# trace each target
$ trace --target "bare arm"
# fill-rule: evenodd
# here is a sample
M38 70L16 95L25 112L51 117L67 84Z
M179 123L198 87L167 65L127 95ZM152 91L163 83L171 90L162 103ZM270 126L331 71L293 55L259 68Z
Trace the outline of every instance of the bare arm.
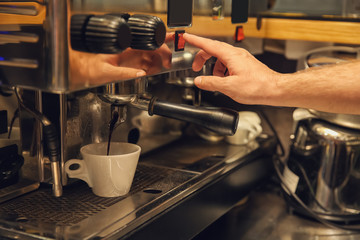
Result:
M257 104L277 106L286 106L310 108L323 111L341 113L360 114L360 61L356 61L342 64L310 69L291 74L280 74L270 69L259 61L247 51L243 49L234 47L228 44L217 41L199 37L189 34L185 34L184 39L189 43L202 49L197 55L194 60L193 67L194 71L199 71L203 65L211 56L215 56L218 60L214 69L214 76L202 76L195 79L195 84L200 88L211 91L218 91L227 95L237 102L247 104Z
M281 75L278 79L278 86L282 91L282 99L287 103L286 106L306 107L329 112L353 114L360 114L360 61L353 61L351 62L327 66L319 68L313 68L292 74L287 74Z

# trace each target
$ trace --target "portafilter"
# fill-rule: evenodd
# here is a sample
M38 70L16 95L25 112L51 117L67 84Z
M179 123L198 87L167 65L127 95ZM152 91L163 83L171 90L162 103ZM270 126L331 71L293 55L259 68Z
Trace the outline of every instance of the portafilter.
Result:
M211 107L194 106L183 104L176 104L160 100L155 97L151 97L145 96L147 78L139 78L116 83L112 83L97 89L97 93L101 99L114 105L125 106L123 105L139 108L139 109L148 111L149 115L158 115L175 119L189 122L200 125L221 135L232 135L236 132L238 120L238 113L233 110L225 108Z

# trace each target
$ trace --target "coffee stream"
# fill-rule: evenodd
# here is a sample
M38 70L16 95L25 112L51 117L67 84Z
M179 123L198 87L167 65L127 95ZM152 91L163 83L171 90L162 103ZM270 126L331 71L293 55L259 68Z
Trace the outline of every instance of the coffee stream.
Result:
M119 118L119 113L116 111L114 111L112 117L112 118L109 125L109 133L107 149L107 155L109 155L110 151L110 147L111 139L113 131L115 128L115 126Z

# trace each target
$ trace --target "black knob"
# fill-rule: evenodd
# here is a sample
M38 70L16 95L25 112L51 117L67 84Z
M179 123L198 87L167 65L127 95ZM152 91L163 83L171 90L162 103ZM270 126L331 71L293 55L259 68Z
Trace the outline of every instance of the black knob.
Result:
M131 44L131 48L135 49L148 50L154 50L160 47L164 43L166 34L166 29L165 25L161 19L155 16L144 15L140 14L136 14L129 17L127 21L129 26L131 30L132 39Z
M103 15L99 16L91 15L74 15L71 19L71 45L74 50L96 53L118 53L129 47L131 42L131 31L125 19L119 16L111 15Z

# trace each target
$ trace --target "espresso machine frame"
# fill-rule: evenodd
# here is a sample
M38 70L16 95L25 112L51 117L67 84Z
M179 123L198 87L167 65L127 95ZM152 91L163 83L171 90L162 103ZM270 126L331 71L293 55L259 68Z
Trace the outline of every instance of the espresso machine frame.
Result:
M20 238L27 239L148 239L152 237L158 239L167 239L175 234L180 238L191 238L222 215L248 194L259 183L270 176L272 168L271 158L277 145L275 139L265 134L247 145L239 146L229 144L224 141L208 141L195 134L200 127L181 121L158 118L165 128L158 132L142 132L137 142L143 149L130 194L116 198L101 198L93 195L90 188L82 182L68 179L63 165L68 159L79 157L79 148L87 143L105 141L112 111L116 109L123 113L124 121L114 134L114 141L128 141L134 132L139 131L132 120L156 101L138 97L168 93L170 100L180 101L182 91L192 89L194 85L179 86L174 79L157 82L170 77L192 77L191 64L174 66L169 70L160 72L156 75L122 81L114 81L103 84L90 84L86 80L79 84L71 75L70 19L75 14L93 13L102 14L109 12L137 12L151 15L164 14L163 9L158 11L158 1L113 1L47 0L31 1L1 1L0 7L0 76L3 86L14 90L18 98L20 111L21 153L25 160L19 183L0 190L0 235L12 239ZM44 130L53 123L59 140L59 152L54 153L45 142ZM118 98L120 92L127 89L126 83L132 86L131 99ZM200 104L198 97L194 103ZM123 112L125 105L130 106Z

